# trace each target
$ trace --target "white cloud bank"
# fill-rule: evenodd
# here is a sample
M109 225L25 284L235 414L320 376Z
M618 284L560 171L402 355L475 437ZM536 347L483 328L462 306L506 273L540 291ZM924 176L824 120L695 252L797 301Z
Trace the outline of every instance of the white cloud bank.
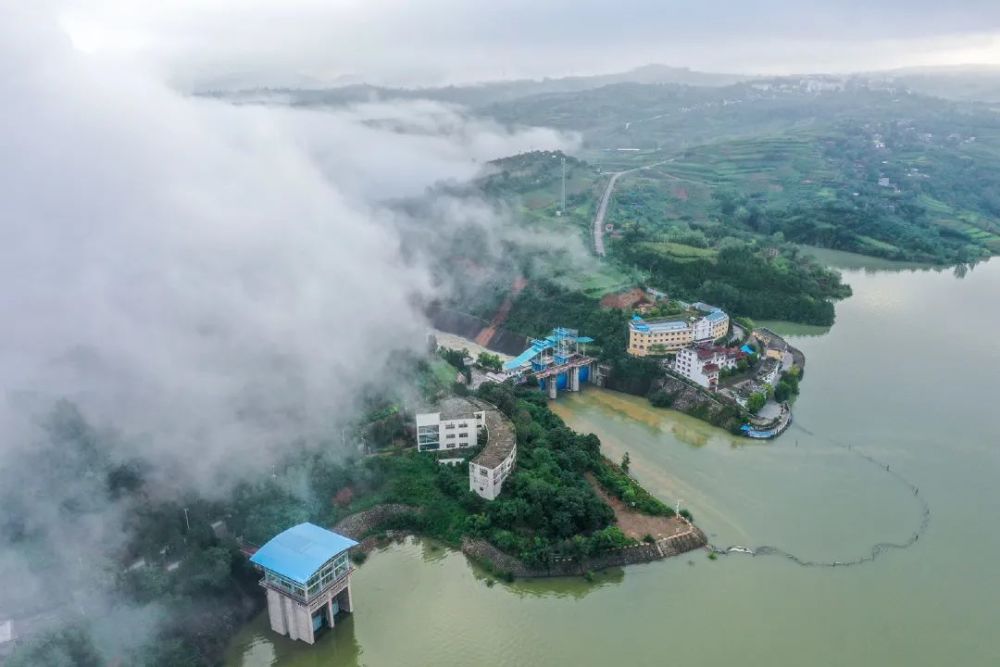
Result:
M354 408L353 390L379 373L392 349L421 344L425 324L413 298L432 291L428 266L404 261L385 199L416 194L440 179L467 179L488 159L529 149L566 147L572 140L548 130L511 131L468 117L458 108L420 102L397 105L370 104L329 113L226 104L181 96L143 68L75 50L50 14L31 9L3 16L0 41L0 207L0 384L6 397L69 397L93 418L145 439L146 454L186 465L193 473L208 477L221 466L266 455L274 443L325 431ZM4 403L0 434L23 430L24 413ZM7 437L0 441L0 463L23 443L26 438Z

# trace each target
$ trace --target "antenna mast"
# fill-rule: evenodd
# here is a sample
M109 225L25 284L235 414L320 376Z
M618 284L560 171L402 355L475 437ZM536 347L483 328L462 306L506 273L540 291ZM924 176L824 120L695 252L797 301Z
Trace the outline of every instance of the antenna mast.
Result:
M560 210L564 215L566 208L566 160L564 155L561 160L562 172L561 204Z

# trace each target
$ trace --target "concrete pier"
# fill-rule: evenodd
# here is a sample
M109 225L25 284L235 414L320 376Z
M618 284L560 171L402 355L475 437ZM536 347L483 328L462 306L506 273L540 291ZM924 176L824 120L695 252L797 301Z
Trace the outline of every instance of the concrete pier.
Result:
M290 639L303 641L310 644L315 643L315 633L313 619L319 614L323 615L322 627L334 628L337 612L353 613L353 608L349 577L345 577L342 581L336 584L319 596L311 599L307 602L295 599L268 587L267 594L268 614L272 631L282 635L287 635Z

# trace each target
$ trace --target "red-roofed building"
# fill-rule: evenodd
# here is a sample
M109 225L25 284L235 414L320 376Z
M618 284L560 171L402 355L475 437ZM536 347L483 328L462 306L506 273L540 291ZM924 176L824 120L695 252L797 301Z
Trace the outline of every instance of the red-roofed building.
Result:
M709 345L702 345L684 348L678 351L675 362L674 369L677 373L714 392L718 387L720 371L735 368L738 360L746 355L738 349Z

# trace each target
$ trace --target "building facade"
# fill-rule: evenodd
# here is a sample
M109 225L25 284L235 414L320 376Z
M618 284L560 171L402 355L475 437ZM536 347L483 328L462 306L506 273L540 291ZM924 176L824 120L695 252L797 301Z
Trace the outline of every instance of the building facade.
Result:
M350 582L352 569L349 558L349 550L358 543L351 539L310 523L302 523L278 534L253 554L250 561L265 573L260 585L266 589L268 613L272 631L311 644L315 642L316 634L324 628L333 628L338 613L354 611Z
M776 359L769 357L764 359L756 375L755 379L760 383L773 386L777 384L779 378L781 367L781 363Z
M482 449L469 463L469 489L487 500L494 500L500 493L504 482L515 468L517 454L516 437L513 426L509 419L494 406L477 398L450 398L440 404L438 411L416 414L417 445L420 452L435 453L439 464L458 465L467 459L468 454L461 450L477 445L481 430L486 438Z
M487 500L494 500L500 493L503 484L515 467L517 453L515 432L509 419L494 407L486 412L486 426L488 434L488 441L482 452L471 461L469 467L469 481L471 490Z
M740 358L746 355L738 349L725 348L709 345L687 347L678 351L674 365L675 372L701 386L714 391L718 389L718 383L721 371L735 368Z
M486 413L484 409L464 399L457 398L444 401L437 412L417 413L416 418L416 434L418 451L436 451L467 448L477 444L479 430L485 426Z
M629 323L628 353L633 356L657 355L676 352L697 342L717 340L724 337L728 334L730 322L729 316L720 309L702 304L696 304L712 310L702 315L689 318L677 317L646 320L635 315Z

